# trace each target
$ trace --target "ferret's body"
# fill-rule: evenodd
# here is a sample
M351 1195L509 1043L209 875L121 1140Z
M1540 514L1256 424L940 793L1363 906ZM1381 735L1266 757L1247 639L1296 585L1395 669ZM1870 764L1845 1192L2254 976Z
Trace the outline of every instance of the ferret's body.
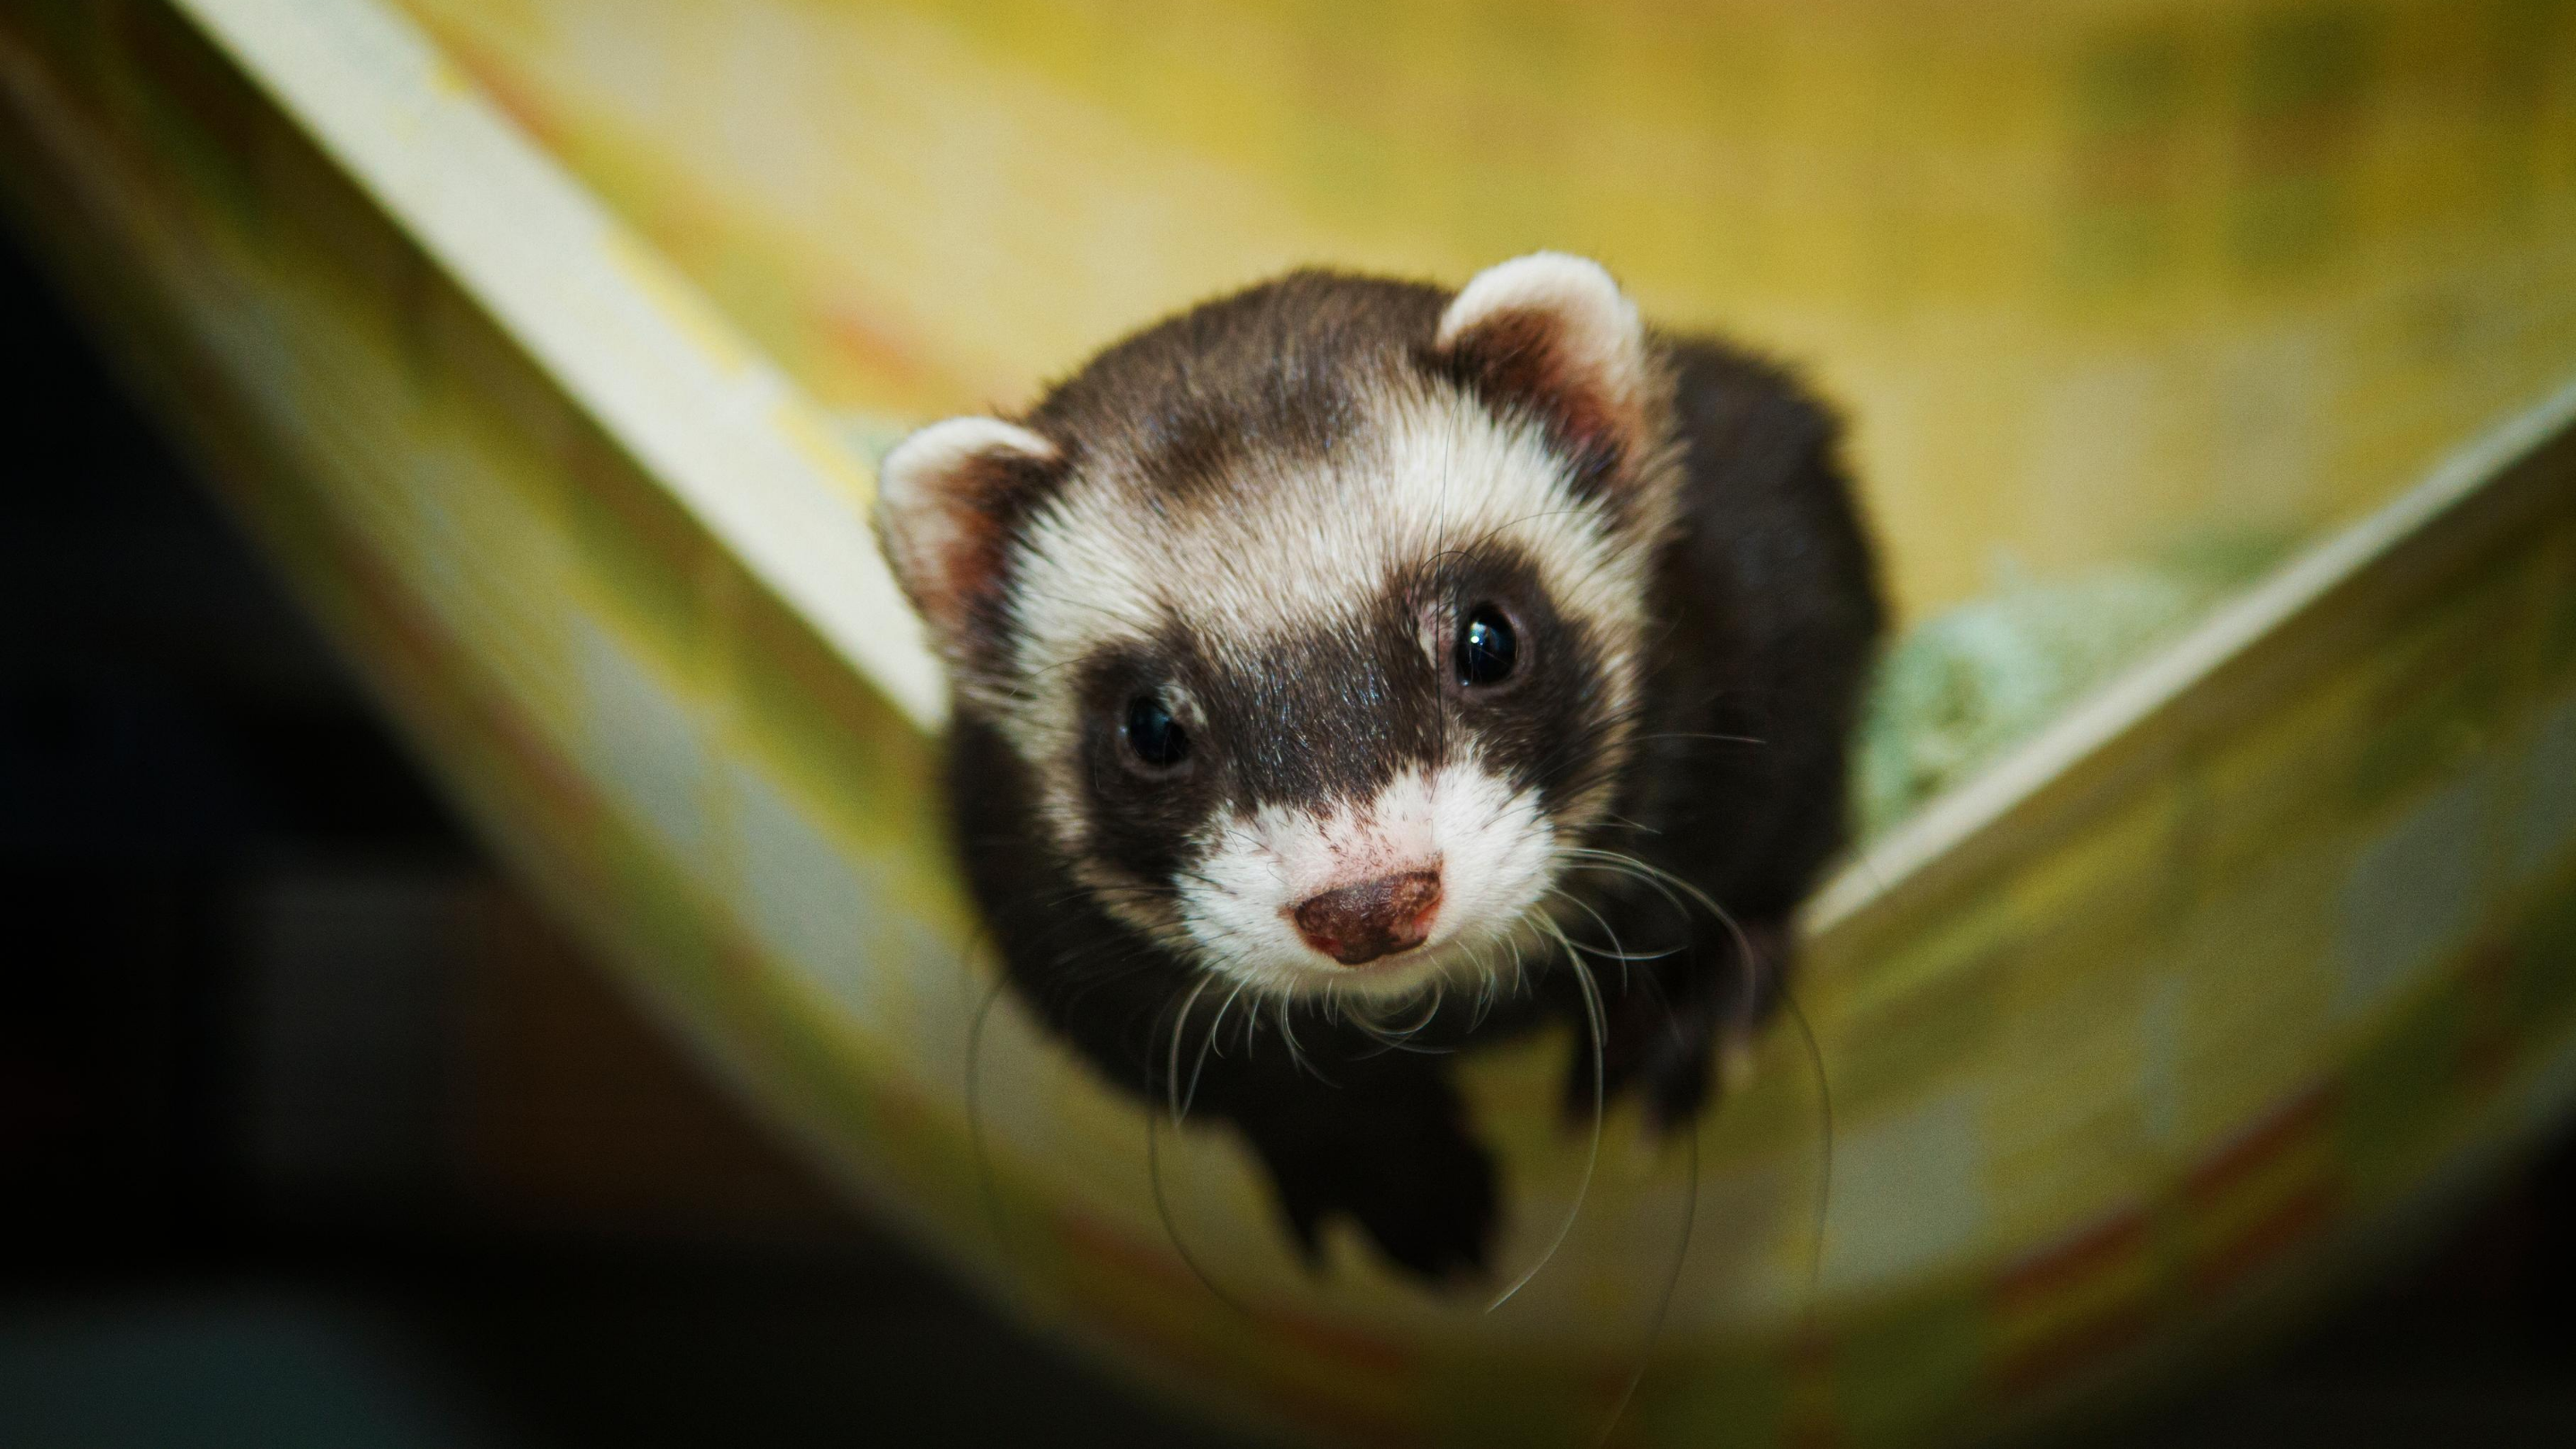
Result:
M1496 1207L1494 1175L1435 1049L1477 1045L1556 1013L1586 1024L1584 957L1601 992L1609 1089L1639 1088L1666 1122L1699 1110L1719 1037L1759 1020L1788 964L1788 917L1841 837L1845 742L1880 618L1868 549L1838 465L1832 420L1778 372L1709 343L1650 336L1598 267L1548 254L1498 266L1456 296L1425 286L1305 272L1201 307L1111 347L1015 424L965 418L916 434L887 462L883 519L890 558L946 654L958 699L951 779L962 855L1017 989L1048 1025L1121 1086L1240 1129L1273 1174L1290 1225L1310 1248L1325 1217L1350 1213L1399 1264L1433 1277L1482 1265ZM1573 1103L1591 1110L1589 1055L1570 1079Z

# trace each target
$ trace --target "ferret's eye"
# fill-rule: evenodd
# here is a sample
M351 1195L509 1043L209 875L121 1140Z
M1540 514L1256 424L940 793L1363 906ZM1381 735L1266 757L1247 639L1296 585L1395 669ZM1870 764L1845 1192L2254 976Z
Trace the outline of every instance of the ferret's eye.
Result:
M1490 604L1477 607L1469 616L1457 639L1456 664L1460 684L1471 687L1498 684L1510 676L1515 668L1518 649L1515 631L1503 612Z
M1181 763L1188 754L1189 744L1186 732L1160 701L1150 696L1140 696L1129 702L1121 732L1127 747L1137 760L1154 769L1169 769Z

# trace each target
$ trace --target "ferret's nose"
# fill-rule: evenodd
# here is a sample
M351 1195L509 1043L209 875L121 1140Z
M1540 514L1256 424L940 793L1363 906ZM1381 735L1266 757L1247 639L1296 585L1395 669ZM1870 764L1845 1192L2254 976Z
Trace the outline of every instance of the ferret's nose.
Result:
M1324 892L1298 905L1291 914L1302 935L1313 948L1348 966L1357 966L1422 945L1426 939L1443 894L1438 870L1414 870Z

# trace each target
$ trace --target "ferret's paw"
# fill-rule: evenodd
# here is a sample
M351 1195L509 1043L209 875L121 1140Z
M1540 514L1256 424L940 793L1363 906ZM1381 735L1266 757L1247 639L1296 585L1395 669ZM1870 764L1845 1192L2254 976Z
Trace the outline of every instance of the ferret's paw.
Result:
M1604 1106L1632 1090L1640 1096L1653 1128L1667 1132L1692 1122L1708 1103L1722 1015L1721 1005L1711 997L1673 1001L1640 989L1606 1004L1601 1057L1601 1086ZM1594 1108L1592 1060L1588 1041L1576 1051L1565 1089L1565 1111L1572 1121L1588 1123Z
M1497 1174L1489 1153L1454 1122L1429 1117L1308 1144L1285 1161L1269 1153L1283 1208L1311 1266L1319 1261L1321 1225L1335 1214L1349 1214L1368 1234L1385 1256L1413 1275L1437 1283L1464 1285L1480 1278L1486 1269L1498 1210Z

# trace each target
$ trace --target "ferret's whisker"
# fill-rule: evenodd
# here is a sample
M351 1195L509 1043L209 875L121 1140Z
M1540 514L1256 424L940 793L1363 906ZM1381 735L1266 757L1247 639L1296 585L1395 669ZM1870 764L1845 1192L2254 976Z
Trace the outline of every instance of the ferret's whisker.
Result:
M1614 852L1565 846L1559 853L1564 859L1562 868L1569 871L1581 870L1607 873L1621 879L1633 880L1653 890L1679 913L1687 917L1691 905L1641 862Z
M1190 1079L1181 1104L1181 1117L1185 1118L1188 1111L1195 1101L1200 1080L1211 1052L1216 1046L1217 1037L1229 1009L1246 988L1246 983L1239 983L1222 1001L1204 1036L1190 1075Z
M1641 879L1652 880L1680 890L1720 919L1731 921L1730 913L1708 892L1676 873L1653 865L1634 856L1593 847L1564 847L1564 853L1632 870Z
M1277 1017L1282 1037L1290 1056L1292 1067L1314 1077L1328 1086L1336 1085L1332 1078L1319 1069L1305 1053L1301 1044L1296 1036L1292 1019L1293 999L1283 994L1278 1000Z
M1182 1090L1179 1070L1182 1039L1189 1016L1196 1003L1213 981L1214 977L1202 977L1181 1003L1171 1029L1166 1076L1166 1091L1174 1125L1179 1126L1183 1116Z
M1158 1217L1174 1250L1193 1275L1210 1294L1238 1314L1250 1319L1251 1313L1242 1303L1217 1284L1178 1231L1169 1203L1161 1171L1158 1112L1146 1111L1147 1150L1149 1182Z
M1595 1443L1595 1449L1607 1444L1652 1366L1654 1350L1667 1323L1691 1248L1699 1202L1701 1168L1700 1121L1694 1121L1685 1139L1687 1151L1683 1221L1670 1268L1660 1294L1636 1368L1621 1391Z
M964 1064L964 1095L970 1147L976 1166L979 1187L996 1240L1007 1256L1011 1247L997 1179L992 1164L982 1111L981 1066L982 1046L987 1024L1008 981L1007 972L997 972L994 982L986 992L971 1021Z
M1615 930L1596 908L1570 892L1558 892L1566 899L1592 918L1610 940L1612 955L1619 961L1621 969L1621 988L1624 995L1629 987L1628 965L1633 961L1658 959L1656 956L1634 957L1627 953ZM1677 950L1658 954L1658 956L1677 954Z
M1568 952L1567 960L1576 972L1582 992L1590 1031L1593 1103L1594 1108L1584 1170L1573 1201L1553 1240L1537 1261L1488 1304L1487 1313L1498 1310L1547 1267L1567 1239L1583 1208L1598 1163L1606 1106L1606 1034L1605 1015L1598 987L1589 968L1572 949L1572 941L1550 923Z
M1680 954L1685 948L1678 946L1662 951L1642 954L1630 953L1620 947L1614 934L1609 948L1575 942L1569 936L1564 941L1569 950L1621 965L1623 991L1626 983L1625 967L1630 964L1658 961ZM1599 913L1572 893L1556 887L1544 893L1549 897L1562 899L1589 914L1609 932Z
M1834 1166L1835 1130L1830 1082L1821 1048L1811 1023L1793 992L1783 989L1782 1000L1797 1025L1809 1059L1819 1093L1820 1117L1819 1170L1810 1257L1810 1282L1805 1326L1812 1332L1819 1298Z

